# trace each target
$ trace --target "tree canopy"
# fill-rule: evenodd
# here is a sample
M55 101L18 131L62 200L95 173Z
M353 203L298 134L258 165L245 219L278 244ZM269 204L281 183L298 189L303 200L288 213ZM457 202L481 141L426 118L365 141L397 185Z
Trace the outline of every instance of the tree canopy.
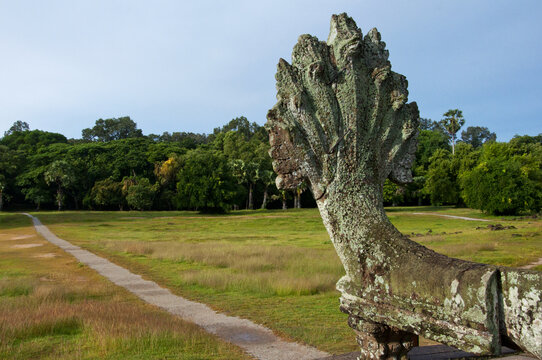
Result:
M496 134L489 131L488 127L470 126L467 129L461 132L461 138L463 142L470 144L475 148L481 147L485 142L490 141L496 141Z
M292 191L277 191L275 177L268 152L269 144L265 129L243 117L235 118L209 135L184 132L165 132L161 135L144 136L129 117L97 120L95 128L83 130L89 135L84 139L68 139L62 134L30 129L27 123L17 121L0 140L0 208L22 207L74 209L80 208L110 210L133 209L223 211L248 208L315 206L315 202L305 184ZM496 143L495 134L484 127L470 126L462 132L461 141L450 145L451 135L442 123L422 118L413 168L413 183L398 185L388 181L383 185L385 205L418 205L422 204L468 206L491 213L516 214L541 211L542 136L516 136L507 143Z
M82 129L82 139L88 141L98 141L105 142L136 137L142 137L143 135L141 130L137 128L137 124L127 116L123 117L106 119L97 119L94 127Z
M20 120L19 120L15 122L14 122L12 126L4 133L4 137L5 136L12 134L16 132L20 132L29 131L30 129L29 124Z
M177 203L179 207L208 212L223 212L229 210L230 201L235 197L236 188L232 173L224 155L215 150L203 149L196 149L188 152L185 157L184 164L178 175L177 192Z
M505 143L491 143L482 148L479 162L473 169L465 172L461 176L462 194L466 204L470 207L482 210L496 215L512 215L524 212L538 212L542 207L542 156L542 150L539 145L535 152L527 152Z

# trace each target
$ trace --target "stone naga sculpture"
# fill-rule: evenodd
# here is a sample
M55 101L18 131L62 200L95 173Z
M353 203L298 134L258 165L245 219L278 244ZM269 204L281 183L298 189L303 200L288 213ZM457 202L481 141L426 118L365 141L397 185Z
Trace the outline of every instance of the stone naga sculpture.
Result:
M542 277L541 273L468 262L440 255L412 241L397 230L389 221L383 208L383 183L388 178L397 183L406 183L411 180L410 170L417 144L419 112L416 103L407 103L407 81L404 76L392 71L385 45L375 28L364 37L353 20L345 14L332 16L330 33L326 44L309 35L301 35L293 50L291 65L280 59L276 76L278 93L276 105L268 112L266 127L269 133L274 168L278 175L276 182L281 189L294 188L305 180L309 183L326 228L347 273L336 285L341 292L341 310L349 314L349 325L355 330L361 349L361 359L405 359L409 349L417 345L418 335L476 354L499 354L503 345L518 347L542 359Z

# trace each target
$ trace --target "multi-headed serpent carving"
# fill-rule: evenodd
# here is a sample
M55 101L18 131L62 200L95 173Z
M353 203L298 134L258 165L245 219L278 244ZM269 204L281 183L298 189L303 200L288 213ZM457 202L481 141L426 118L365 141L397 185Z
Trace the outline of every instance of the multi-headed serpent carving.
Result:
M382 205L383 183L388 178L401 184L411 180L410 169L416 147L419 113L416 103L408 103L407 78L392 71L385 45L375 28L364 37L353 20L345 14L332 16L330 33L326 44L309 35L302 35L293 50L291 66L283 58L279 61L277 75L278 103L269 111L266 127L270 135L271 151L279 188L293 188L305 180L309 183L327 230L346 271L346 275L336 284L341 292L341 310L349 314L349 323L356 331L362 354L361 359L403 359L410 348L416 345L418 335L479 354L500 354L501 345L517 346L542 359L542 275L538 272L504 268L454 259L436 253L412 241L402 234L389 222Z

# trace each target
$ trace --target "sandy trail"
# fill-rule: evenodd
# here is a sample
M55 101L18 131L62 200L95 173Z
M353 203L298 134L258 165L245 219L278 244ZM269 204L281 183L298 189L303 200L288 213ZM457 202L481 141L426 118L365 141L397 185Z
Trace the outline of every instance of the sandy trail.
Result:
M175 315L179 316L200 326L209 332L244 349L248 353L258 359L265 360L299 360L320 359L331 355L308 346L283 340L276 336L270 329L247 320L218 313L202 303L194 302L173 294L167 289L161 287L154 282L145 280L139 275L133 274L128 270L90 252L59 238L55 235L35 217L29 214L23 214L31 218L37 231L48 241L59 247L116 284L123 287L148 303L155 305Z
M484 219L474 218L458 216L448 215L435 213L425 212L414 212L410 214L417 215L427 215L443 217L447 218L464 220L471 221L479 221L488 222L492 220Z
M11 248L19 249L23 249L37 247L45 245L41 243L30 243L28 244L22 244L12 245Z
M7 236L11 236L8 234L0 234L0 240L11 241L15 241L20 240L27 239L35 237L35 235L34 234L26 235L12 236L8 238L4 238Z
M542 258L539 258L538 260L534 262L520 267L520 268L525 269L532 269L537 266L542 265Z

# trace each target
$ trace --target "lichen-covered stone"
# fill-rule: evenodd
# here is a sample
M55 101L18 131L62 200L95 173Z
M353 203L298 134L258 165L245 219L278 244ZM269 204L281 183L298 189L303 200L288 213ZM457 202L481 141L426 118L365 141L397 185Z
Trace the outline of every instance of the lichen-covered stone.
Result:
M392 71L385 45L375 28L364 36L353 20L345 14L332 16L329 38L326 44L309 35L302 35L293 50L291 65L281 58L277 73L277 103L269 112L266 127L270 136L271 154L279 188L294 188L304 180L308 181L331 239L346 271L346 275L336 284L341 293L341 309L350 315L350 324L358 333L358 340L374 350L365 349L364 358L384 359L399 358L416 342L404 334L417 334L471 352L482 354L499 354L502 342L508 339L531 353L542 356L540 325L540 277L537 273L507 272L496 267L453 259L437 254L402 235L387 219L382 204L383 183L388 178L397 183L405 183L411 180L410 168L415 154L419 114L416 103L408 103L407 78ZM531 311L528 315L517 315L524 309ZM397 346L397 338L405 339L403 345Z
M501 286L502 292L499 294L500 298L500 310L501 332L505 345L511 341L539 358L542 358L542 273L528 270L513 269L501 267L500 269L502 282Z

